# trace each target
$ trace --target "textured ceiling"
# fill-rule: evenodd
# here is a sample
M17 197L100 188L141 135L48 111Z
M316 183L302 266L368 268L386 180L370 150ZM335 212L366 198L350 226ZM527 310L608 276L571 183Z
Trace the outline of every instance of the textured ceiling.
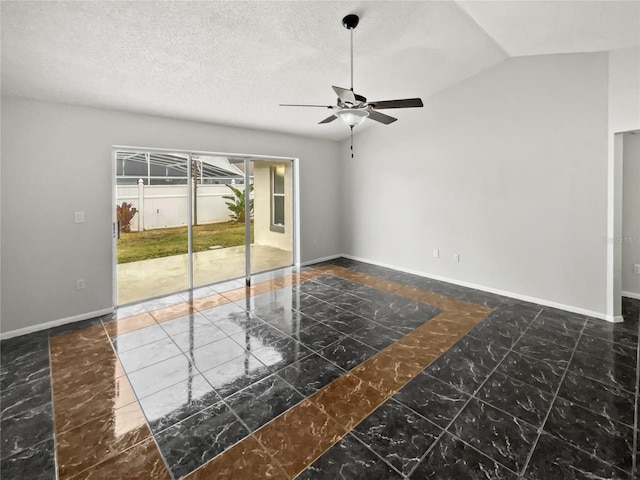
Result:
M460 1L459 5L512 56L607 51L638 45L640 41L640 2L636 0L624 1Z
M331 85L349 87L349 33L340 24L342 16L356 12L362 19L354 34L354 85L356 92L374 100L414 97L426 98L513 55L606 50L639 42L637 2L445 2L350 2L132 1L128 2L94 1L51 2L2 1L2 94L56 101L336 139L348 137L348 128L338 122L319 126L317 122L329 114L325 110L278 107L278 103L335 103ZM371 128L388 129L401 128L403 119L415 118L416 112L393 110L400 121L386 127L367 122Z

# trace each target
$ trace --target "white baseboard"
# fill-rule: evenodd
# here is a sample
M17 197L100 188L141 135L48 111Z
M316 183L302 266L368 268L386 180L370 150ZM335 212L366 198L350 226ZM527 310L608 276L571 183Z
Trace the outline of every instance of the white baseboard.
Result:
M334 255L332 255L312 260L303 262L302 261L301 266L305 266L313 264L327 261L335 259L341 257L347 257L346 255L338 254Z
M622 294L623 297L626 297L634 299L640 300L640 293L631 292L625 291L623 291Z
M3 340L36 332L59 326L92 318L114 312L114 308L107 308L96 311L51 321L7 332L0 333L0 339Z
M504 290L449 278L437 275L430 274L397 266L355 256L344 254L340 256L359 261L416 275L461 286L528 302L558 309L603 320L614 323L618 323L623 321L622 316L610 316L604 313L593 311L570 305L560 303Z

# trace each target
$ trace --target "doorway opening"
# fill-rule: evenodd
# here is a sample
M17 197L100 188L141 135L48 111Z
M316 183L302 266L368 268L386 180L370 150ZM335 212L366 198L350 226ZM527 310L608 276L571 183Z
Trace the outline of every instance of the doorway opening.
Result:
M622 134L622 217L621 258L621 283L622 297L636 300L640 300L640 216L637 211L640 204L640 131L630 131Z
M297 206L295 200L297 188L297 159L251 155L128 147L113 147L114 177L114 305L118 306L218 283L226 280L243 278L248 285L252 275L269 270L291 266L297 263Z

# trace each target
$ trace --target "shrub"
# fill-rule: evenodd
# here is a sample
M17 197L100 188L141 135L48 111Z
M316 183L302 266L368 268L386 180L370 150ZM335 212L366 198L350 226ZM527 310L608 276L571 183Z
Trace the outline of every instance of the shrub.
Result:
M230 218L235 221L241 223L245 223L245 190L241 190L232 185L228 184L226 185L233 193L233 195L226 195L221 198L229 201L225 202L231 212ZM249 207L251 216L253 213L254 200L251 198ZM250 183L249 192L253 192L254 185Z
M131 203L123 202L122 205L117 205L117 219L120 224L120 229L122 233L129 233L131 226L131 222L137 212L137 208L133 207Z

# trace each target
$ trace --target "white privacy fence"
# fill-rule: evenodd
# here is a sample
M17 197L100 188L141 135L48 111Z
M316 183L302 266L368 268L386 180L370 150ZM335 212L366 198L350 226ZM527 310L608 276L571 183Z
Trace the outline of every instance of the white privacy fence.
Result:
M130 203L138 210L131 223L131 231L139 231L170 227L186 226L188 221L188 185L146 185L140 184L135 186L123 185L118 185L116 194L117 204L120 205L124 202ZM198 224L221 222L230 220L230 211L225 203L224 195L234 195L226 185L216 184L214 185L197 185L197 198L194 198L194 203L197 207L197 220ZM245 186L241 184L234 186L242 191Z

